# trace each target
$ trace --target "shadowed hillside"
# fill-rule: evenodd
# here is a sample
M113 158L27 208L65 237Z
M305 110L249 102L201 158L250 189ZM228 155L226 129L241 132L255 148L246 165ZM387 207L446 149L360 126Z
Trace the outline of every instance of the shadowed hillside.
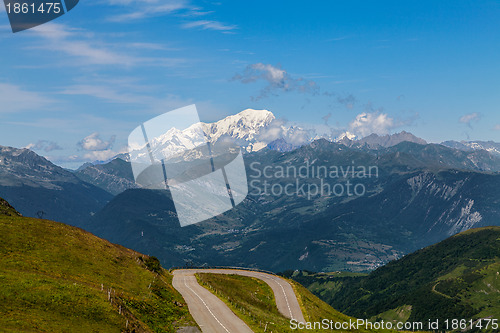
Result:
M21 216L21 214L14 209L8 202L1 198L0 199L0 215L11 216Z

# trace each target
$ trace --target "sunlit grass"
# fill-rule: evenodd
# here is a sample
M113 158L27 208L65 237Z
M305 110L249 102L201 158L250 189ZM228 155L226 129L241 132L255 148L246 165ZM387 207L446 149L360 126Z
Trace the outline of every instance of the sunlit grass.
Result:
M264 282L255 278L237 275L218 274L206 273L197 273L198 282L217 296L228 305L228 307L250 327L255 332L296 332L299 330L292 330L289 319L280 314L276 306L274 295L270 287ZM344 322L350 319L356 320L340 313L324 302L315 296L305 288L296 282L290 281L297 297L305 318L309 322L319 322L324 319L332 320L335 322ZM342 332L369 332L365 330L342 330ZM309 332L324 332L325 330L313 330L306 330Z
M0 233L2 237L0 244L0 326L2 331L11 332L121 332L133 331L175 332L177 327L185 325L195 325L181 296L171 286L171 277L168 272L161 270L161 275L148 269L152 267L147 258L136 252L100 239L85 231L56 222L28 218L12 217L0 217Z

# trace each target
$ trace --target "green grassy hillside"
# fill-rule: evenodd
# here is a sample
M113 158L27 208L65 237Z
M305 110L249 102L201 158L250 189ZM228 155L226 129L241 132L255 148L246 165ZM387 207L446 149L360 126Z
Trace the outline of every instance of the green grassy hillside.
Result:
M254 332L292 332L295 330L290 329L290 320L279 313L275 302L274 295L270 287L264 282L259 279L237 275L200 273L196 275L199 283L215 294L229 306L241 319L245 321ZM356 319L345 315L337 311L314 295L304 287L294 281L290 281L298 298L305 318L307 322L319 322L324 319L332 320L335 322L343 322ZM370 332L365 330L343 330L343 332ZM307 332L324 332L324 330L316 330L312 329Z
M431 319L464 319L493 318L500 319L500 227L485 227L464 232L432 246L425 248L386 265L365 276L344 276L340 274L308 274L304 272L293 274L293 278L305 285L334 307L345 313L359 317L376 319L421 321Z
M80 229L50 221L19 217L13 208L0 201L0 232L2 236L0 244L0 327L3 332L175 332L178 326L195 326L184 301L171 285L171 275L160 267L157 260L117 245L112 244Z

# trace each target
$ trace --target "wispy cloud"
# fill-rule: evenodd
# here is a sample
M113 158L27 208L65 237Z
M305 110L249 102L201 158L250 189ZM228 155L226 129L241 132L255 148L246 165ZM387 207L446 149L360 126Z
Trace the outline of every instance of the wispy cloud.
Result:
M205 10L201 7L193 5L191 1L185 0L107 0L108 5L119 6L127 9L125 13L112 16L108 19L114 22L129 22L154 17L170 15L175 15L178 17L191 18L195 19L215 13L213 11ZM226 24L216 20L210 19L204 20L196 20L182 24L180 28L189 29L214 30L224 33L231 33L238 28L237 25Z
M329 119L333 116L331 115L333 114L329 113L323 117L322 118L324 122L325 125L329 125L328 124Z
M186 13L181 15L181 16L188 17L199 17L208 15L214 13L214 11L204 11L203 9L199 8L195 8Z
M243 72L243 73L233 76L232 80L239 81L245 84L260 81L266 82L268 84L261 90L260 95L254 99L260 99L272 95L276 95L280 92L287 92L294 91L304 93L317 94L319 91L319 87L314 81L299 77L294 77L280 67L271 65L270 64L256 63L247 66Z
M174 51L178 51L181 49L177 48L170 47L168 46L163 44L157 43L134 42L135 43L128 43L123 45L126 47L135 49L148 50L163 50Z
M352 109L356 103L357 101L355 97L351 94L350 94L346 96L339 96L337 97L337 101L338 103L343 105L349 109Z
M43 118L41 119L18 120L14 121L5 121L6 124L13 125L24 126L34 128L39 128L53 130L58 130L75 131L75 123L71 119L51 118Z
M89 96L104 100L108 102L115 103L143 104L145 104L152 102L153 98L148 96L135 94L121 91L111 86L103 85L81 84L83 85L78 85L70 86L59 93L69 95L82 95Z
M228 33L238 28L236 25L227 25L223 23L217 21L207 20L199 20L197 21L189 22L182 25L182 27L186 29L199 28L205 30L213 30L220 31Z
M76 66L87 65L99 65L142 66L146 65L163 66L173 66L180 65L185 60L176 58L159 58L136 56L131 53L128 47L130 43L126 43L122 45L100 42L97 35L81 29L76 29L63 24L55 23L48 23L31 29L31 33L43 38L43 42L33 47L35 48L61 52L77 59L77 62L73 59L65 62L67 64ZM139 44L137 48L139 51L145 48L151 49L152 44L144 44L142 49ZM128 50L120 50L121 46Z
M125 65L129 66L139 61L133 57L115 52L107 48L103 45L99 46L95 45L97 43L91 41L93 36L87 36L80 30L71 28L66 25L55 23L48 23L32 29L31 31L46 40L36 48L38 48L61 52L67 55L73 56L82 60L87 64L108 65ZM80 61L78 64L81 65Z
M500 131L500 124L496 124L498 125L495 125L493 129L496 131Z
M19 86L0 82L0 113L14 113L28 111L37 111L42 110L53 104L55 101L45 96L41 93L27 90Z
M257 63L246 66L242 73L238 73L232 77L232 80L247 84L261 81L268 84L261 90L259 95L252 97L253 101L268 97L272 95L276 96L280 93L287 92L296 92L311 95L318 95L321 91L320 87L317 82L311 79L311 75L307 76L302 76L292 75L280 66L275 66L270 64ZM331 91L323 91L321 95L333 98L335 102L344 106L349 109L353 109L357 101L356 97L350 94L346 95ZM323 78L323 76L316 73L312 77ZM309 98L305 102L310 103Z
M127 6L128 9L126 13L117 15L110 17L111 21L119 22L142 19L150 17L168 15L182 10L191 9L192 7L188 1L178 0L137 0L133 1L125 0L111 0L108 2L112 5Z
M59 93L65 95L79 95L92 97L110 103L122 104L128 107L132 106L141 108L142 112L155 113L167 109L175 109L187 105L192 104L193 100L184 99L172 94L158 94L159 87L148 85L141 85L133 79L124 78L122 79L115 78L111 79L107 78L98 78L100 79L87 80L82 84L76 84L63 89Z
M114 15L109 18L110 21L117 22L126 22L146 19L152 17L157 17L169 15L176 15L177 17L192 18L197 18L215 13L214 11L206 10L199 6L195 6L189 0L105 0L109 5L121 7L125 9L125 13ZM229 32L237 28L237 26L224 24L215 20L200 20L183 24L182 28L200 28L206 30L215 30L225 32Z
M463 116L459 119L459 123L460 122L467 125L468 127L472 129L472 123L479 121L481 117L481 114L477 112L473 112L475 113L470 113Z
M338 41L339 41L351 38L351 36L342 36L338 37L332 38L326 40L327 42Z

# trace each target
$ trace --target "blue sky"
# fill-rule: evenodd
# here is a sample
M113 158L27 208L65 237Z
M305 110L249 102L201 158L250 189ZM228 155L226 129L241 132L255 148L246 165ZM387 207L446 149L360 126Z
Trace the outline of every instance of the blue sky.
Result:
M333 1L301 2L150 0L81 0L79 5L66 15L37 28L12 34L4 8L0 12L0 144L21 147L28 146L62 166L75 167L87 160L105 159L124 149L128 135L138 124L170 110L196 102L203 121L213 121L248 108L267 109L293 123L323 124L328 115L328 125L339 130L350 130L362 135L373 131L382 134L406 130L431 142L450 140L500 140L500 1Z

